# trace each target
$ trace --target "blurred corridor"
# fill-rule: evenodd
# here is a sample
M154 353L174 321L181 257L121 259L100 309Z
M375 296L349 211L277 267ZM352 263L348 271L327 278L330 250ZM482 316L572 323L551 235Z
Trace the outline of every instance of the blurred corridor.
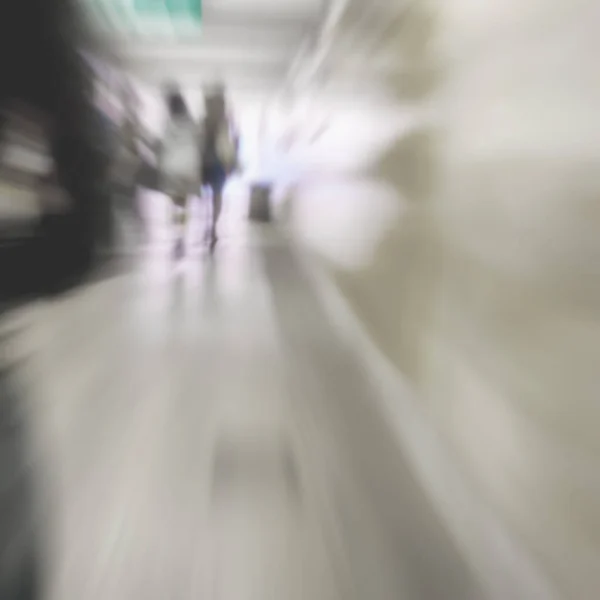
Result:
M27 314L29 335L20 342L37 350L22 369L31 391L27 408L38 452L34 461L45 479L44 502L52 598L223 598L376 598L479 599L485 597L408 466L382 414L372 404L379 393L361 363L360 356L333 325L309 275L289 245L277 233L234 225L234 233L225 236L217 258L193 257L174 271L169 255L140 257L131 273Z
M112 125L135 120L142 155L159 146L167 118L163 97L167 84L179 88L195 121L203 123L205 86L223 85L240 142L238 163L225 191L216 252L206 250L207 192L191 200L184 258L174 262L172 208L166 197L136 180L116 203L118 275L91 282L61 297L26 304L2 316L2 348L17 394L9 403L22 418L24 433L7 420L6 480L25 471L42 519L30 524L41 549L44 579L50 600L192 599L223 600L593 600L600 595L599 375L600 327L599 65L600 4L594 0L397 1L393 0L191 0L185 4L105 0L85 3L97 34L88 44L99 109ZM37 213L39 201L0 180L2 224ZM263 198L273 218L255 223L248 208ZM2 548L11 567L16 547Z

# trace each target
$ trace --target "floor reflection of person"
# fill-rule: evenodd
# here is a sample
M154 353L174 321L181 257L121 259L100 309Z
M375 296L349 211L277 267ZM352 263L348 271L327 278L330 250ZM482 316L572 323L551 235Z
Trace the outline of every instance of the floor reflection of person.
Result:
M205 92L205 117L202 132L203 137L202 146L202 184L211 190L212 212L209 232L208 232L210 248L214 249L218 241L217 227L222 208L224 188L228 178L237 167L237 160L239 141L229 114L224 90L220 87Z

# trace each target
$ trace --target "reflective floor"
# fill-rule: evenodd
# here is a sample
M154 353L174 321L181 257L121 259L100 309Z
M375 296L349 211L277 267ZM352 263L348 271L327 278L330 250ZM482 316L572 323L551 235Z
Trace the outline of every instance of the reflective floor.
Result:
M190 225L189 256L178 265L171 260L167 210L160 208L148 220L151 230L146 248L133 252L135 267L126 275L91 286L52 304L37 307L27 315L19 352L29 357L23 366L31 392L26 411L33 433L45 528L45 552L50 598L58 600L190 600L351 600L481 600L485 597L409 468L387 422L377 406L377 390L361 363L358 349L345 346L296 256L274 229L247 226L241 211L226 215L221 243L212 259L195 240L203 237L200 208Z

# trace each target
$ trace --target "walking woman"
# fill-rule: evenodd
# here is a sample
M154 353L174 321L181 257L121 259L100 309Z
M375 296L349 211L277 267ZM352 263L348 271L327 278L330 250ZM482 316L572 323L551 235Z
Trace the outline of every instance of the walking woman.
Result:
M233 172L237 166L238 141L231 124L229 118L224 90L219 85L216 89L208 91L205 95L205 118L202 133L203 158L202 165L202 184L211 189L212 209L212 216L209 234L210 249L214 250L218 240L217 233L217 227L222 208L223 192L227 179Z
M198 193L199 185L199 173L201 161L198 127L190 114L184 99L180 92L171 92L167 97L168 120L159 154L159 168L162 181L162 190L172 199L174 211L173 215L177 238L174 250L175 258L182 258L185 252L185 240L188 198Z

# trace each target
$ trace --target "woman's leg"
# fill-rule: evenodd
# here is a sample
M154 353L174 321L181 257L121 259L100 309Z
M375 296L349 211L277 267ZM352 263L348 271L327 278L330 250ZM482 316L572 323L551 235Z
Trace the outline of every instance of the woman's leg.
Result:
M176 257L180 257L183 255L185 247L185 233L187 218L187 197L184 195L178 195L173 197L173 219L176 231L177 239L176 245L174 250Z
M211 234L211 238L210 242L212 246L216 245L217 239L217 227L222 207L222 195L223 191L221 186L216 186L216 185L212 187L212 209Z
M217 225L222 211L223 193L227 176L225 170L220 167L214 170L213 176L211 181L212 195L212 206L213 208L211 234L211 247L213 250L217 242Z
M213 210L212 207L212 188L207 184L203 182L200 188L200 199L203 210L203 237L204 243L208 244L210 242L212 226L211 227Z

